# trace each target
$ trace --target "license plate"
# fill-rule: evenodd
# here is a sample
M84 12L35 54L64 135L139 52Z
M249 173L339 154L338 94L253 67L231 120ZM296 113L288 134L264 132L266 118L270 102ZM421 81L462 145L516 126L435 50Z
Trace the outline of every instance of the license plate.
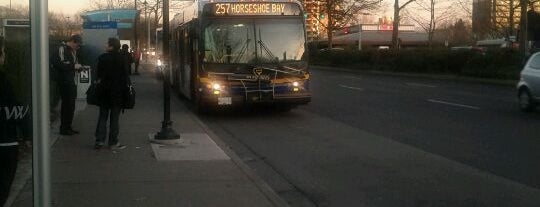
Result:
M218 105L231 105L232 103L231 97L218 97Z

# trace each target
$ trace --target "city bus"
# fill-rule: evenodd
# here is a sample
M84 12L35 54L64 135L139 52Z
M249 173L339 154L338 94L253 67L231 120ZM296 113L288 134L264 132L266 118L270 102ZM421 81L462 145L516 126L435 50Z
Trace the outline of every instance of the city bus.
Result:
M173 88L179 93L195 103L199 111L226 106L263 104L279 105L289 109L295 106L309 103L311 99L309 87L310 75L308 68L308 57L305 24L302 4L297 0L248 1L212 0L210 1L196 1L190 6L185 7L181 13L176 14L170 24L170 80Z

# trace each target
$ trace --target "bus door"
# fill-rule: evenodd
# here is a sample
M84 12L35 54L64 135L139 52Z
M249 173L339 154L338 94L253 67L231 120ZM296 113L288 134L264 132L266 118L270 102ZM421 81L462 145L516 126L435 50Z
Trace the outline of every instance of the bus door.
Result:
M180 90L186 97L190 98L191 93L190 88L190 79L192 67L191 68L192 62L192 44L190 32L190 28L186 25L181 28L180 31L181 36L180 38L181 46L180 61L181 59L180 82Z
M180 74L179 76L180 68L181 66L179 56L180 58L180 50L179 33L177 28L173 32L172 37L174 44L170 47L171 49L171 54L169 58L171 59L171 67L173 78L172 82L174 87L177 91L180 91L179 82Z

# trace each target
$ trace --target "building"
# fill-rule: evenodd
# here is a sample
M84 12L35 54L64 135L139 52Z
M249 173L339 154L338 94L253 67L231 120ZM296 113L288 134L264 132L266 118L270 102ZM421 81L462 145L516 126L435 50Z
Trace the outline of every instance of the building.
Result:
M472 22L473 32L476 35L477 39L504 37L516 36L518 32L520 21L521 8L520 7L520 0L473 0ZM529 9L533 8L536 12L540 10L540 0L529 4Z
M326 35L326 28L322 27L319 21L326 21L324 17L326 15L321 12L322 11L321 7L324 5L323 1L317 0L303 0L304 6L306 23L307 37L309 41L315 40L321 37Z
M347 47L354 46L360 49L375 48L388 48L392 46L392 34L393 26L388 24L364 24L360 25L355 25L343 28L340 30L334 32L333 45L340 47ZM400 42L400 47L408 48L426 46L428 45L428 34L424 32L417 32L414 25L400 25L398 35Z

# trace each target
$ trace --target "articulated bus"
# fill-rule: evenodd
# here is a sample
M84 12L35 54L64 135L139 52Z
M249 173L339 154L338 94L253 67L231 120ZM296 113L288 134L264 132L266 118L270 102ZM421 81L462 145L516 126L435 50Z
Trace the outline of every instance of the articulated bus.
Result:
M196 1L174 17L170 24L170 80L175 90L194 102L200 111L222 106L249 105L268 103L275 105L282 105L288 109L298 105L310 103L311 99L309 88L310 75L308 71L308 58L305 25L302 4L295 0L238 1L226 0L212 0L208 1Z

